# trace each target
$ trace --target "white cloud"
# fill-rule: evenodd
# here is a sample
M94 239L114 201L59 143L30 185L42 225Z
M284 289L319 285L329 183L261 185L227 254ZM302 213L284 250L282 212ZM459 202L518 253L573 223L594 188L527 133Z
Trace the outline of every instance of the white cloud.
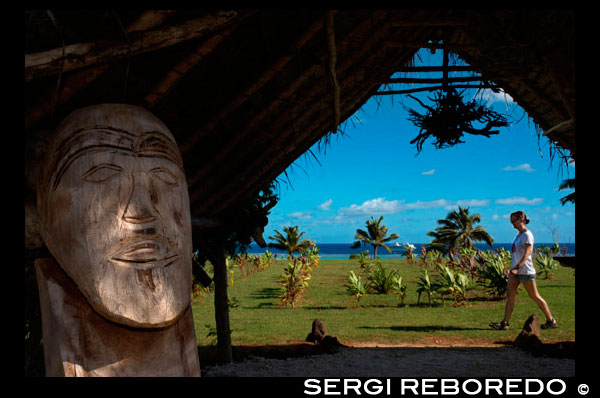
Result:
M534 169L533 169L529 163L525 163L517 166L507 166L502 169L504 171L519 171L532 172L536 170Z
M490 89L484 89L481 93L481 98L489 104L492 104L498 102L506 103L510 103L514 102L513 98L502 90L500 92L496 93Z
M296 212L290 213L289 212L288 217L295 218L303 220L311 219L312 218L311 213L310 211L304 211L306 212L298 211Z
M332 205L333 201L334 200L330 199L326 201L318 206L317 207L318 210L330 210L330 206Z
M518 204L525 205L534 205L543 202L543 198L540 198L528 199L525 197L512 197L508 198L498 199L495 201L497 204L508 205L514 205Z
M462 207L481 207L488 206L490 202L490 200L486 199L481 200L479 199L471 199L469 200L460 200L456 202L456 204L461 206Z
M359 205L353 204L349 207L340 209L339 214L340 215L350 216L355 215L393 214L399 211L401 202L396 200L392 201L386 201L385 198L377 198L375 199L368 200Z
M497 220L499 219L499 215L498 214L494 214L492 217L492 220Z
M432 175L437 171L434 169L430 170L421 172L421 175Z
M446 208L453 206L452 202L445 199L439 199L432 201L419 201L403 205L403 209L402 210L425 209L441 207Z
M340 209L338 213L338 217L363 215L378 216L378 215L393 214L409 210L417 210L437 208L443 208L447 210L456 209L459 205L463 207L477 207L488 206L490 202L488 199L470 199L454 201L450 201L445 199L441 199L430 201L418 201L410 203L404 203L404 201L394 200L388 201L383 198L378 198L365 201L361 205L353 204L349 207Z

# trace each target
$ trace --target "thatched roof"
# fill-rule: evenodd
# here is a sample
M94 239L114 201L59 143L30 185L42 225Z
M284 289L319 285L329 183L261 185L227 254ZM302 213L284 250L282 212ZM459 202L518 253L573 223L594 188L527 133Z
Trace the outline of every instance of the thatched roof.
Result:
M43 129L51 129L74 109L102 102L129 103L147 107L170 128L182 151L188 179L192 216L215 217L275 178L322 137L335 130L336 111L340 122L351 116L399 69L409 63L416 51L439 40L512 97L555 144L575 155L575 16L571 10L341 10L332 15L324 11L259 10L195 11L98 11L36 10L25 12L25 121L27 137ZM335 90L339 88L339 107L334 106Z

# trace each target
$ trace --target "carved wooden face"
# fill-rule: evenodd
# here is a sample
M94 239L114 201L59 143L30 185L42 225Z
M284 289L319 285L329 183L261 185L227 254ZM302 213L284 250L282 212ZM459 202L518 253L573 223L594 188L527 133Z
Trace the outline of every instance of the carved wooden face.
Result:
M190 303L192 263L191 222L187 187L180 154L171 133L158 119L142 108L129 105L104 104L77 110L60 124L46 156L45 183L38 195L38 205L44 241L63 269L73 280L97 312L112 321L135 327L160 327L173 324Z

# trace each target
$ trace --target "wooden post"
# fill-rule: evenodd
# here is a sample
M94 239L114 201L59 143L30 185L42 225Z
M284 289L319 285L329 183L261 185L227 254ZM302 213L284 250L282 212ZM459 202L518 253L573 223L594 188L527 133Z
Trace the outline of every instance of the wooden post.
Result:
M217 363L232 363L231 333L229 318L229 307L227 291L227 274L224 244L224 236L220 235L213 250L213 260L215 291L214 298L216 327L217 331Z

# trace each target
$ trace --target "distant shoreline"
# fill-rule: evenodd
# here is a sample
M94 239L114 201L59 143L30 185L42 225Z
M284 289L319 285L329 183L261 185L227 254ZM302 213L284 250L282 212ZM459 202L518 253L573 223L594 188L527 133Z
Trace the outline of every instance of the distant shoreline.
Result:
M352 254L357 254L369 250L370 254L373 255L373 249L371 245L362 246L356 249L350 249L352 243L317 243L316 245L319 250L320 257L324 259L346 259ZM383 259L388 258L404 258L404 246L395 246L395 242L387 245L392 249L392 253L388 253L384 248L379 248L377 256ZM254 243L249 245L247 252L248 254L261 255L267 250L275 254L287 254L287 252L273 248L261 248ZM491 247L484 243L476 243L474 248L485 251L490 250L495 250L502 248L510 250L513 243L496 243ZM559 243L559 248L567 247L567 256L575 256L575 243ZM414 255L417 256L421 253L421 247L425 243L411 243L415 246ZM533 248L538 249L543 245L547 247L552 247L555 243L535 243Z

